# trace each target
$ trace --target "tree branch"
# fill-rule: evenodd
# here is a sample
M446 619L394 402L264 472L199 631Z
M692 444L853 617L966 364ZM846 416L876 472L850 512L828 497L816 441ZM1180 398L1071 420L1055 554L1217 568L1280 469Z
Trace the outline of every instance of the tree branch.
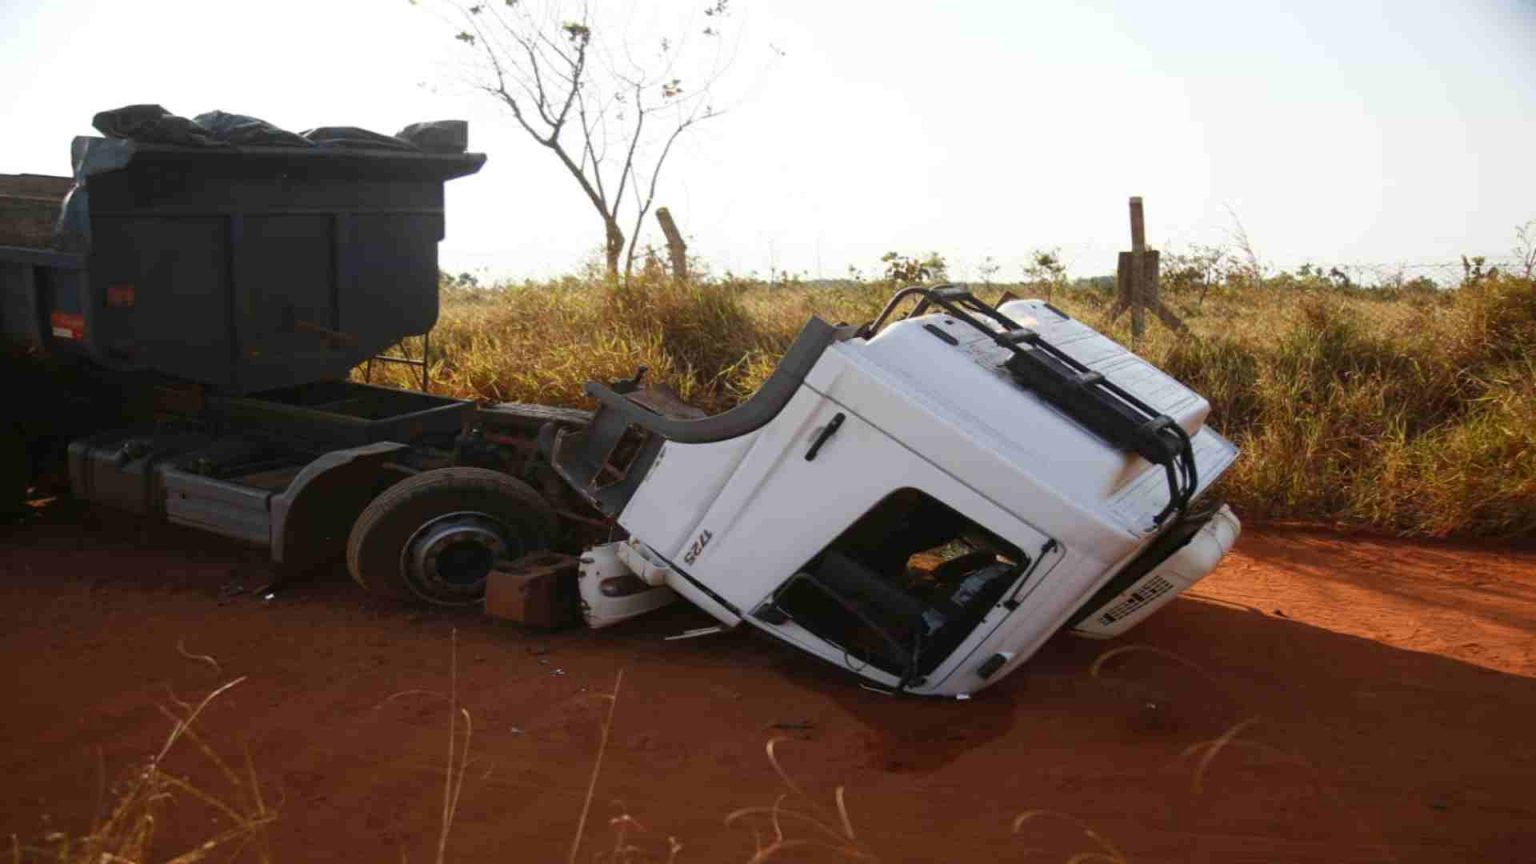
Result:
M642 104L643 92L641 84L637 82L633 86L634 91L636 118L634 130L620 175L614 200L614 212L617 213L621 202L626 185L633 171L635 153L642 135L644 124L648 112Z
M579 12L559 0L504 0L439 0L446 7L456 8L465 25L458 38L474 46L480 69L476 87L504 104L527 135L556 156L602 219L609 270L614 276L623 257L625 277L631 273L645 219L653 208L662 171L683 131L717 114L709 104L709 93L721 70L718 38L713 61L705 54L700 78L689 77L694 52L682 56L697 28L690 20L683 30L664 40L659 52L645 51L638 58L627 41L607 39L607 30L594 31L591 8L585 0L576 0ZM635 216L632 234L627 239L618 225L628 206ZM566 133L571 125L579 127L580 142L572 142ZM609 160L609 143L623 152Z
M626 267L626 278L630 271L644 219L654 203L657 183L663 167L674 143L683 132L700 121L715 116L713 112L707 112L702 116L695 114L682 121L672 132L667 139L652 171L645 200L639 206L634 229L630 241ZM638 187L634 194L639 195Z

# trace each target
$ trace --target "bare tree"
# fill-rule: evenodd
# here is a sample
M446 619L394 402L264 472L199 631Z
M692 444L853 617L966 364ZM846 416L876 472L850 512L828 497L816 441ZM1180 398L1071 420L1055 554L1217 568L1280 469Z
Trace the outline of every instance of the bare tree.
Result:
M549 150L574 180L603 222L605 263L610 276L631 274L643 221L654 204L658 181L676 142L688 129L719 115L710 98L711 89L728 67L723 30L730 0L713 0L696 18L665 36L640 36L617 24L610 32L595 20L591 7L553 0L445 0L457 39L474 52L474 86L502 103L532 140ZM623 226L631 214L634 220L627 238ZM645 37L646 51L634 43Z
M1513 249L1514 261L1514 267L1520 270L1523 278L1529 279L1536 275L1536 219L1532 219L1515 229L1517 241Z

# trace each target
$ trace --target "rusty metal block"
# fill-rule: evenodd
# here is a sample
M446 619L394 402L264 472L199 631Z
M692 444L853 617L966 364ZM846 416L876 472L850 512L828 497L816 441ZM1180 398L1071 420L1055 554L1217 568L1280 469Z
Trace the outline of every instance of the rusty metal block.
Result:
M579 614L576 586L577 558L553 552L536 552L513 561L502 561L487 575L484 608L487 615L537 627L552 628L565 626L574 622Z

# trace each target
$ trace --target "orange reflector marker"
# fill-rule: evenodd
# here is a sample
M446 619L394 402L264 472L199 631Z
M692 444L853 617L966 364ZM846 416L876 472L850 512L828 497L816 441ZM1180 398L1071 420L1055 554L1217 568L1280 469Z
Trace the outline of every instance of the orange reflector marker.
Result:
M60 339L83 340L85 329L85 322L82 314L53 311L50 315L50 325L53 336Z

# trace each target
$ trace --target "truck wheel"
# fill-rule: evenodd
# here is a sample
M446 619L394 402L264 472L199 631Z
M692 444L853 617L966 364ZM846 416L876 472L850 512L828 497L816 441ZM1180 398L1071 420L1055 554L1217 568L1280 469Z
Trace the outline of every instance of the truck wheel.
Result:
M553 511L532 488L512 477L485 468L457 467L425 471L394 485L374 499L358 517L350 533L347 549L347 566L356 583L372 593L445 605L470 605L481 601L487 575L498 559L514 559L545 547L558 528Z

